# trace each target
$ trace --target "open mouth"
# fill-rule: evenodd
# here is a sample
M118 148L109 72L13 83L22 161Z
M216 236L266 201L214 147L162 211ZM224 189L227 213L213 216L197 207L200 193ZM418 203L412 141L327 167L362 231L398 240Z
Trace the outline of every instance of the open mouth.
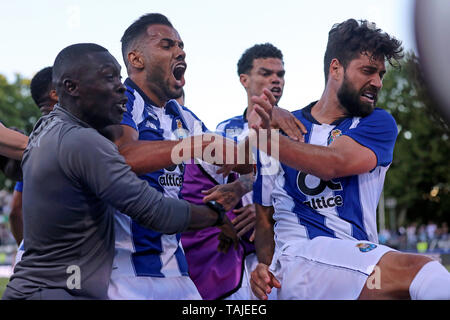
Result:
M127 111L126 104L128 100L128 98L126 98L121 100L120 101L120 102L116 104L116 105L121 112L125 112Z
M270 89L270 90L275 97L280 97L282 93L282 91L280 87L274 87Z
M371 104L375 104L377 100L377 94L373 92L367 91L366 91L362 93L361 96L363 99L371 103Z
M177 86L181 87L184 86L185 81L184 76L186 69L186 64L182 63L176 65L175 66L173 70L173 75L176 81L177 85Z

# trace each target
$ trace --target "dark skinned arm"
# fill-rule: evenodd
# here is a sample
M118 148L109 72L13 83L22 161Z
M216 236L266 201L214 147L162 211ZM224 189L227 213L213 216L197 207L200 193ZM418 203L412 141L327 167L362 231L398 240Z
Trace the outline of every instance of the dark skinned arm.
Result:
M10 226L11 232L16 241L19 246L23 238L23 227L22 204L22 192L15 190L13 193L13 197L11 203L11 210L9 218L10 220Z
M250 281L252 290L259 299L268 300L268 295L271 291L273 287L280 288L281 284L269 270L269 266L271 263L274 252L274 247L275 247L273 226L274 222L272 217L274 212L273 207L266 207L255 203L256 211L256 225L255 248L259 263L255 269L251 274L251 279Z
M22 160L22 155L27 145L28 141L28 137L16 131L7 128L0 124L0 155L16 160Z

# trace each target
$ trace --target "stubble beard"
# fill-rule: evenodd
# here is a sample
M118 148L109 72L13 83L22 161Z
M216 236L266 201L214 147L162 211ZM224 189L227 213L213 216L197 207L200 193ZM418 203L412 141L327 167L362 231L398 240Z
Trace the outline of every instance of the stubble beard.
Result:
M361 96L361 92L356 90L352 85L350 81L344 76L344 80L342 84L337 93L337 96L340 104L344 109L346 116L353 117L364 117L370 115L373 111L376 105L376 98L374 104L365 103L360 100Z
M151 74L147 74L147 83L150 84L150 87L155 88L155 93L159 96L160 100L166 102L170 100L171 99L176 99L182 96L182 92L183 92L180 87L180 90L176 90L178 89L172 90L170 87L170 79L165 80L164 81L162 77L155 77L150 73Z

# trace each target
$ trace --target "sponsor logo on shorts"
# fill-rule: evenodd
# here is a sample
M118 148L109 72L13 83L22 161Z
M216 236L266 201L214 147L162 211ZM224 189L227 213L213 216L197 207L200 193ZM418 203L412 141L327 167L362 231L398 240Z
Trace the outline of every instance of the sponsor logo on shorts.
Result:
M364 253L364 252L368 252L376 248L377 246L378 245L367 243L359 243L355 246L358 247L360 251Z

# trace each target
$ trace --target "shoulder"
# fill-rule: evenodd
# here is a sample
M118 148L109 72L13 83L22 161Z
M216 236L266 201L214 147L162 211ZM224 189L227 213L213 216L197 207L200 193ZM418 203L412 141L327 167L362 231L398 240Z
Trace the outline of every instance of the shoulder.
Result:
M145 102L143 97L136 91L132 88L127 87L126 95L128 99L127 104L126 102L127 112L131 113L135 116L142 113L144 111L145 107Z
M183 118L184 118L189 129L193 134L202 134L203 132L207 132L208 130L204 124L190 109L185 106L180 105L177 103L180 109Z
M297 119L305 119L311 122L314 122L314 120L311 114L311 110L313 106L317 103L317 101L313 101L315 102L312 102L306 106L291 112Z
M66 173L75 176L79 176L80 173L87 172L93 168L100 170L107 164L110 159L115 158L119 155L115 144L104 137L99 132L92 128L78 127L72 127L71 129L66 131L60 139L58 153L59 164Z
M391 124L395 124L396 123L395 120L391 114L385 110L381 108L375 108L373 112L369 115L361 119L363 119L373 121L382 120L387 121Z
M74 152L80 151L84 153L90 152L103 149L109 149L111 150L115 148L115 144L103 136L96 130L92 128L88 128L84 127L75 126L67 130L66 130L61 138L60 145L61 150Z
M180 105L179 104L182 114L183 112L183 116L188 117L194 119L198 121L201 121L190 109L184 106Z
M396 122L394 118L390 113L383 109L379 108L375 108L373 112L369 115L365 117L359 119L358 126L359 124L367 126L383 128L384 130L391 131L397 133L397 126Z
M303 117L302 111L303 113L303 107L302 109L298 109L294 111L290 112L297 118L298 118L298 119Z
M244 118L242 115L240 115L225 120L221 122L217 125L216 130L217 131L221 132L227 130L225 129L234 128L243 128L245 123Z

